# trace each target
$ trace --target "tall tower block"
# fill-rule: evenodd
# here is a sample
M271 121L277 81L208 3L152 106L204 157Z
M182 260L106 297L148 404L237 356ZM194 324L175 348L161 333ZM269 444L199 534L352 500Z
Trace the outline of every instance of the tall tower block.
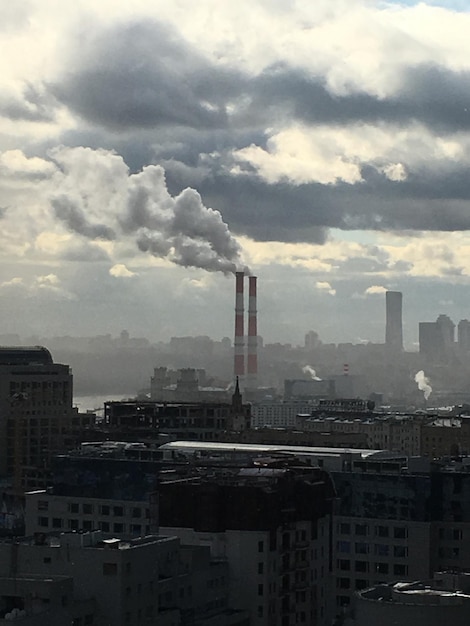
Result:
M236 288L235 299L235 326L234 349L234 373L235 377L243 378L245 371L244 337L244 272L236 272L235 277L235 284Z
M403 351L402 311L402 293L397 291L386 291L386 328L385 341L386 347L397 352Z
M254 276L249 276L249 294L248 317L248 343L247 366L247 375L248 373L247 385L250 389L254 389L257 385L257 375L258 371L257 358L257 278Z

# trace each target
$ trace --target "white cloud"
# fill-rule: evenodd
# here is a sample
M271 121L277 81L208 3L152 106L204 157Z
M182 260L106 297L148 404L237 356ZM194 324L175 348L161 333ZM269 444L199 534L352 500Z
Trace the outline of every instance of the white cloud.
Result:
M375 285L369 287L364 291L365 295L383 295L387 290L386 288L382 286Z
M333 296L336 295L336 290L332 288L332 287L329 282L323 281L317 281L315 284L316 288L321 291L327 292L328 294Z
M130 278L136 276L137 274L128 269L124 264L117 264L110 268L109 272L111 276L118 278Z

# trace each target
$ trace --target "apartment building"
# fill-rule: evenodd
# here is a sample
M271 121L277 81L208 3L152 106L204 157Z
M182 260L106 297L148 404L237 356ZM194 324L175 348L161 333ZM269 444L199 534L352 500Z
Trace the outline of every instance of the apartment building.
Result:
M41 468L48 464L52 456L63 449L66 435L70 431L72 416L72 375L69 366L54 363L50 352L44 347L37 346L28 348L18 347L0 347L0 475L16 475L17 488L20 488L23 468Z
M380 468L371 461L349 472L333 472L332 476L336 489L337 499L332 530L333 552L333 570L335 581L336 609L340 613L351 604L355 592L377 585L387 584L397 580L413 580L428 579L437 571L470 568L470 472L462 465L433 464L423 458L401 463L382 462Z
M231 603L249 612L253 626L291 626L295 624L324 625L332 623L329 600L330 574L330 538L332 487L327 475L319 469L298 471L265 467L241 468L229 474L226 467L223 472L214 472L214 468L186 480L162 481L159 486L159 512L162 532L178 535L182 542L209 546L213 557L227 559L230 571L230 593Z
M237 626L248 626L247 614L229 609L227 588L228 574L227 563L212 561L208 549L187 546L182 548L177 537L151 536L125 540L120 537L96 532L50 534L38 533L33 537L0 543L0 620L23 619L33 626L63 626L68 623L77 626L135 626L145 624L157 624L161 626L200 626L204 625Z

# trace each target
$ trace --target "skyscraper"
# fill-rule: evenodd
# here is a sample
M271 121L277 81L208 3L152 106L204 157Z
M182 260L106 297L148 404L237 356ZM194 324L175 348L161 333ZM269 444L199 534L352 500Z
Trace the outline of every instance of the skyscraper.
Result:
M395 291L386 291L386 334L385 341L387 348L397 351L403 351L402 316L402 293Z

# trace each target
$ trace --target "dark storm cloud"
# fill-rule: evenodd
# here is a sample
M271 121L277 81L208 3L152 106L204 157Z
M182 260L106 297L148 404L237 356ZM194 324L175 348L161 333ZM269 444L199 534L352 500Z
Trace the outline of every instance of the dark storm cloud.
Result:
M428 65L403 69L401 85L393 96L378 98L365 92L337 95L328 90L325 79L285 65L279 65L265 69L263 73L251 80L248 89L252 101L245 111L240 112L241 119L248 123L260 123L267 118L278 119L281 112L285 119L294 119L313 124L327 124L344 125L354 122L375 123L380 121L401 124L417 121L432 127L437 126L442 129L454 130L470 128L470 72L454 72L435 65Z
M234 73L226 72L213 66L167 27L154 23L136 23L102 34L86 52L84 61L76 61L76 66L67 73L61 83L52 86L52 90L59 99L84 118L95 123L116 129L147 127L172 124L200 128L214 128L226 125L225 103L233 94Z
M69 135L72 144L94 145L117 150L135 172L151 161L165 166L169 193L176 195L190 185L199 191L205 205L220 210L234 232L263 240L325 242L329 228L379 230L466 230L470 228L470 189L466 167L454 161L429 169L409 170L405 181L391 181L372 164L361 166L362 182L352 185L341 182L329 186L316 183L295 185L287 181L270 184L262 180L254 168L244 163L242 174L234 172L233 151L252 145L265 148L268 139L264 129L270 126L279 129L299 121L312 125L347 126L352 123L391 123L404 129L412 122L424 123L433 132L453 132L470 129L470 72L456 72L430 64L404 69L393 96L380 99L364 92L335 95L328 89L325 77L312 75L286 64L273 65L254 77L222 69L202 55L168 27L157 23L138 22L101 33L70 62L68 72L52 88L52 93L73 111L96 126L96 133L78 130ZM157 237L144 238L138 242L142 248L157 252L167 245ZM62 208L62 220L81 220L70 207Z
M51 87L51 91L72 110L93 123L115 129L181 126L198 129L218 129L230 127L256 128L279 120L341 125L353 122L374 122L385 121L405 124L412 120L441 128L456 129L470 128L470 72L453 72L437 65L424 65L403 69L400 85L392 96L380 99L365 92L350 92L339 96L328 90L325 77L311 74L285 64L276 64L253 77L219 67L203 56L168 27L154 22L127 25L99 34L96 39L82 50L79 58L71 60L70 67L61 81ZM230 103L232 112L226 113Z

